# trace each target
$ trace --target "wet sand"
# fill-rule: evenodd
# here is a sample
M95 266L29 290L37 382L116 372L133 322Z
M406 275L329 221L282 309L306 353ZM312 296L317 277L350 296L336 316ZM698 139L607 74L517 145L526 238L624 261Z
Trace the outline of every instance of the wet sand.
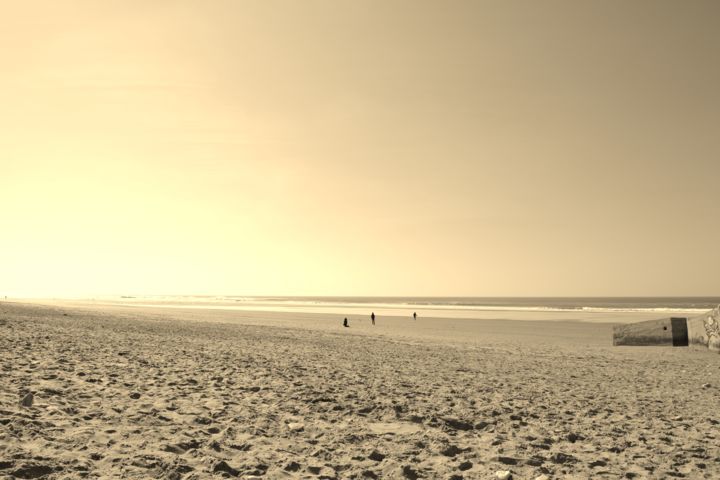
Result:
M612 324L565 321L525 321L379 317L374 328L367 318L349 316L350 328L343 328L337 315L168 309L82 304L28 305L0 301L0 478L147 478L194 479L218 477L247 478L496 478L497 471L510 471L514 478L720 478L720 381L720 356L699 349L611 347Z

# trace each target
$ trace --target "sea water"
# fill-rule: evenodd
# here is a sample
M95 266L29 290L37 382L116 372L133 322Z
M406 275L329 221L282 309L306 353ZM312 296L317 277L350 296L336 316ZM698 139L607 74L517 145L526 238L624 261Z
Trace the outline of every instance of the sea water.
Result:
M698 315L720 304L720 297L351 297L212 296L124 296L104 299L107 301L149 307L236 310L270 312L282 312L358 316L368 315L373 311L377 316L410 317L416 312L420 317L443 318L537 320L573 320L599 322L625 322L679 315L688 317Z

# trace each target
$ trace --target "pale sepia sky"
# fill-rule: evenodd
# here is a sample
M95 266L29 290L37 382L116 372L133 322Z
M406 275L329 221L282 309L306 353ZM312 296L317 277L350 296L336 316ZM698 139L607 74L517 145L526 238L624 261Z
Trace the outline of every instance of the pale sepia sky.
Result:
M359 295L718 295L720 249L720 1L152 1L0 1L0 295L192 294Z

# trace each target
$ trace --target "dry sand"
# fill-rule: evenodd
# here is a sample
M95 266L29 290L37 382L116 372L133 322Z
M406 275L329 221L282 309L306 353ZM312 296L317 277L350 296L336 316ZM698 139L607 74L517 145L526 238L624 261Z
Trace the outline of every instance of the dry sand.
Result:
M720 356L697 348L611 347L612 325L572 322L379 318L374 329L366 318L350 318L350 329L336 316L158 309L80 305L28 305L0 302L0 478L147 478L190 479L229 477L250 478L495 478L496 471L507 470L517 479L552 478L720 478Z

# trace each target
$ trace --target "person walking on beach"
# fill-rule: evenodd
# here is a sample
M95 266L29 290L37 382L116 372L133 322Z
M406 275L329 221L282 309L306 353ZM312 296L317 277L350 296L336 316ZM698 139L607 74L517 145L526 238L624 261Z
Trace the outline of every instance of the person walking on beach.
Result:
M372 325L375 325L375 315L373 311L371 314L371 317Z
M417 318L417 313L415 312L414 311L413 316L414 320L418 319Z
M345 327L349 327L347 318L344 318L344 321L343 326Z

